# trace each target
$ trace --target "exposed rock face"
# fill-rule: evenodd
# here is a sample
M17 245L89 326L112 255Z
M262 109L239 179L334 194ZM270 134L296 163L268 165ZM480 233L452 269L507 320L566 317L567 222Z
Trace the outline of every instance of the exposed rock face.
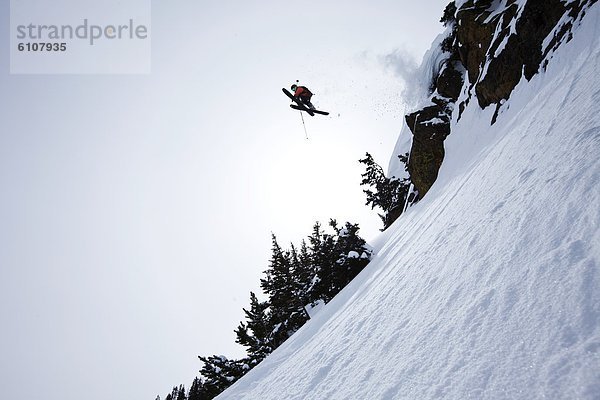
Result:
M586 9L592 6L598 0L573 0L569 2L562 0L467 0L457 9L452 1L444 12L443 22L452 28L443 45L449 56L432 83L431 103L405 116L407 124L414 136L408 167L411 180L418 193L419 198L424 196L436 180L444 155L443 141L450 133L450 123L455 104L459 97L466 77L468 85L465 97L459 106L459 117L469 100L475 96L481 109L491 105L496 105L496 112L491 122L493 124L502 105L523 77L528 80L546 66L552 53L560 44L571 39L573 27L584 17Z
M411 114L406 115L405 119L414 135L408 169L413 184L421 196L427 192L437 177L438 172L444 157L444 150L443 141L450 132L450 120L448 115L439 105L432 105Z
M454 60L449 60L445 68L441 70L436 81L436 88L439 95L444 98L452 100L453 103L458 99L463 83L464 68L461 63Z
M408 170L413 184L420 198L425 195L437 178L438 172L444 158L444 149L443 142L450 133L450 123L454 105L458 98L463 84L464 70L461 63L455 59L451 53L438 74L433 87L434 91L430 98L431 104L419 110L405 116L406 123L413 134L413 141L408 166Z
M495 5L493 0L469 0L456 12L458 53L468 72L469 81L474 89L479 105L484 108L492 104L498 104L509 98L510 94L523 76L529 81L543 66L542 61L551 49L544 41L550 34L554 33L553 43L559 43L565 35L570 34L573 19L577 20L584 8L592 4L597 0L582 0L569 3L559 0L529 0L520 4L515 0L508 0L506 5ZM567 25L559 25L564 16L571 16Z

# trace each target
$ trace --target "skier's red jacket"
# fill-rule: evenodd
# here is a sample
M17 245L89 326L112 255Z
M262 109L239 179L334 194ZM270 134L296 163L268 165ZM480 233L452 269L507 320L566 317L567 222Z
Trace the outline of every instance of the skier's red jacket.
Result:
M301 98L306 98L310 99L311 98L313 94L311 93L309 89L303 86L298 86L295 91L294 96Z

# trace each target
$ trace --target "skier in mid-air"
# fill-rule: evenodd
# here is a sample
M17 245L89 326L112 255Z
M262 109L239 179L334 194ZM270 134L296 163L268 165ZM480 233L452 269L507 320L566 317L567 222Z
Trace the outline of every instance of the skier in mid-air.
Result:
M312 110L316 110L314 106L311 102L311 98L313 94L307 87L303 86L299 86L295 84L294 83L291 87L292 93L293 93L295 97L299 98L302 102L304 104Z
M291 92L286 89L287 88L282 88L283 93L291 99L295 104L290 104L290 107L294 109L306 112L311 116L313 116L316 114L329 115L329 112L319 110L315 109L315 108L311 101L313 94L307 87L294 84L291 87Z

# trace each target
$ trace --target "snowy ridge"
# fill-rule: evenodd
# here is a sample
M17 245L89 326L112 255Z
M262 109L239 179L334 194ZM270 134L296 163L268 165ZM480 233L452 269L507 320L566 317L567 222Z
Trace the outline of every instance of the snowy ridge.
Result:
M446 140L447 155L435 185L424 199L409 210L380 237L375 258L358 277L274 353L217 398L232 399L597 399L600 390L600 193L597 186L600 179L600 117L598 113L600 86L597 71L600 64L600 7L592 7L571 41L557 49L546 72L518 85L493 126L489 127L493 106L483 111L472 101Z

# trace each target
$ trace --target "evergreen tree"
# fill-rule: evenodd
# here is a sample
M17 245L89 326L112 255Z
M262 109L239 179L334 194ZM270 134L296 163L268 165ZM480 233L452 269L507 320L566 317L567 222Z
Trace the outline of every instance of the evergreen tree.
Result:
M176 400L187 400L187 397L184 385L180 385L177 392Z
M347 222L343 228L339 228L336 221L332 219L329 224L335 235L328 234L321 229L320 223L315 223L312 234L309 238L310 246L309 251L314 267L313 285L309 292L312 303L321 300L327 303L361 271L369 262L372 252L363 239L359 237L357 233L359 229L358 225Z
M210 399L207 395L204 389L202 381L197 376L192 383L190 387L190 389L188 393L188 400L208 400Z
M255 294L251 291L250 296L250 310L243 309L246 317L246 323L242 322L235 331L236 335L236 342L245 347L248 355L249 363L251 368L261 361L273 350L270 341L270 335L272 328L269 322L267 311L269 307L269 302L260 302Z
M321 228L321 224L317 221L313 227L313 233L308 237L309 245L310 260L314 272L312 282L312 286L309 295L310 300L314 303L320 300L328 303L335 294L332 291L334 276L333 278L334 248L335 244L332 236L324 232Z
M456 15L457 9L456 5L454 1L451 1L446 7L440 20L441 23L446 27L451 27L449 35L441 42L441 49L446 52L456 53L457 47L456 49L457 44L456 37L458 26L456 22Z
M300 250L298 254L298 263L300 264L300 268L298 268L298 279L301 286L301 291L306 298L306 304L311 300L310 295L310 289L314 282L314 277L316 272L313 264L311 260L311 255L308 248L306 241L303 239L301 243Z
M372 255L372 249L366 243L364 239L357 235L359 229L358 224L353 224L346 222L344 228L338 228L335 220L331 220L330 224L336 233L335 247L334 252L337 258L333 268L332 293L338 293L368 264Z
M275 236L272 234L272 255L264 277L260 282L262 290L268 297L268 301L260 301L254 292L250 292L250 307L244 310L246 321L240 323L235 331L237 342L246 348L247 357L240 360L229 360L223 356L198 357L204 363L200 373L204 379L195 378L187 395L184 386L175 387L165 400L210 400L221 393L261 361L303 325L309 318L304 306L319 301L328 302L361 271L370 259L372 252L364 240L358 236L358 225L347 222L342 228L338 227L335 220L330 220L329 224L334 233L330 234L323 230L320 223L316 222L308 239L302 241L299 250L292 244L290 250L285 250L280 247Z
M455 2L456 1L451 1L445 8L442 16L440 20L440 21L444 26L448 26L450 24L454 24L456 21L456 16L457 8Z
M310 294L310 289L314 280L315 271L307 245L305 240L302 240L299 252L292 243L290 251L293 275L297 283L297 290L294 294L298 299L300 305L305 306L312 302Z
M165 400L179 400L177 399L179 391L179 387L175 386L172 389L171 393L170 393L166 396Z
M245 360L229 360L224 356L218 356L214 355L209 357L199 357L204 364L200 372L205 378L203 385L207 398L212 399L229 387L250 369Z
M367 197L366 205L371 205L371 209L378 207L383 210L384 214L378 214L384 224L383 230L390 226L392 222L400 216L410 187L410 181L408 178L400 179L394 177L388 178L385 174L382 167L376 163L370 154L366 152L366 157L358 161L366 166L366 170L362 175L361 185L369 186L375 190L367 189L363 190ZM398 156L400 160L406 165L408 161L408 154Z
M269 267L265 272L265 279L261 279L261 288L269 297L270 310L269 315L269 323L272 328L270 335L270 342L274 350L277 347L302 326L307 321L307 315L303 305L297 295L299 293L301 285L295 277L290 252L284 252L277 242L275 235L272 235L273 248Z

